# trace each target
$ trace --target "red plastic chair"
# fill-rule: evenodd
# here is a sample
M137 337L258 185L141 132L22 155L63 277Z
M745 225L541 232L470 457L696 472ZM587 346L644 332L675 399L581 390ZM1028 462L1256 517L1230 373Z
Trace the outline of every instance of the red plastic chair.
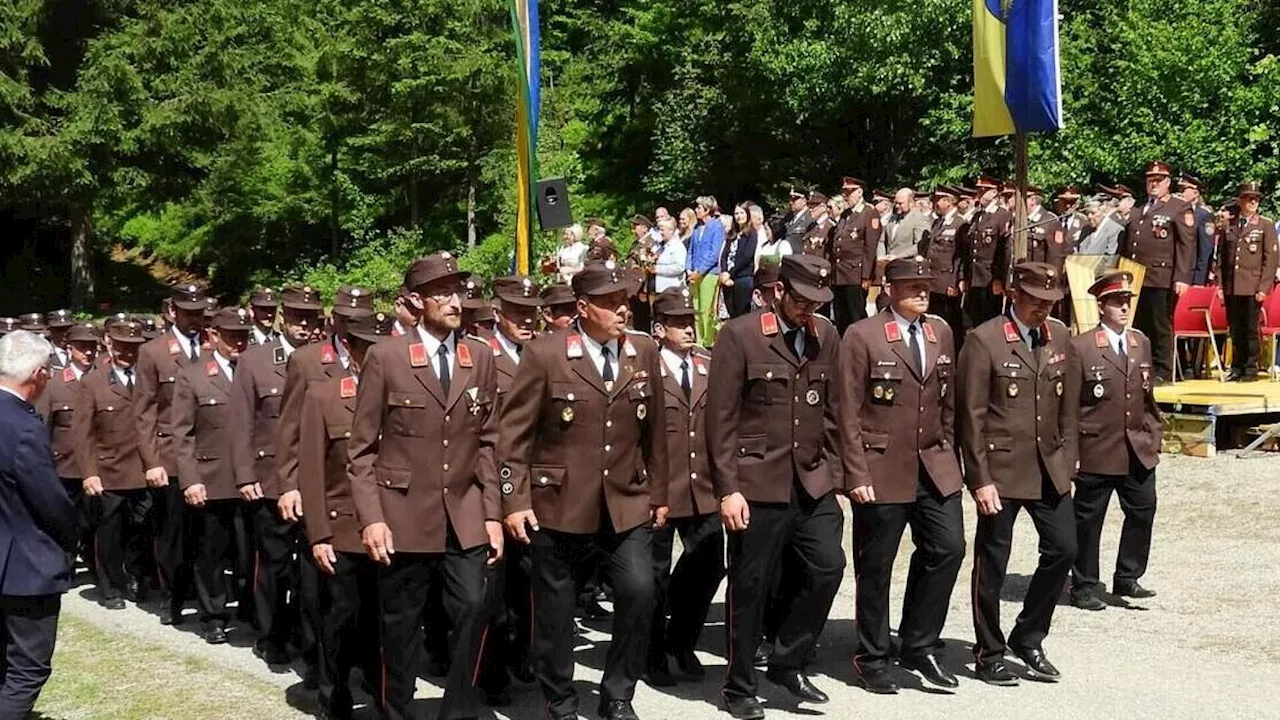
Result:
M1263 302L1260 317L1260 337L1272 339L1272 352L1271 367L1280 363L1277 359L1277 353L1280 349L1280 286L1276 286Z
M1217 298L1217 288L1212 286L1190 286L1182 295L1178 296L1173 315L1173 356L1177 357L1177 345L1179 339L1209 340L1207 344L1211 358L1211 365L1218 375L1219 381L1223 379L1222 363L1214 339L1218 327L1224 332L1226 327L1225 309L1222 302ZM1221 312L1221 326L1215 325L1213 316L1216 310ZM1174 380L1177 380L1181 363L1174 362Z

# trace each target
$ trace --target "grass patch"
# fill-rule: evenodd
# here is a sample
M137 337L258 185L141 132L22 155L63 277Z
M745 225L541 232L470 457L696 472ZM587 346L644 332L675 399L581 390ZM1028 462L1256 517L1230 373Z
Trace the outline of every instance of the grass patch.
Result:
M121 634L105 631L63 612L60 621L52 676L46 685L36 706L36 717L51 720L158 720L276 718L298 717L298 713L286 704L284 691L243 673L219 667L199 658L177 653Z

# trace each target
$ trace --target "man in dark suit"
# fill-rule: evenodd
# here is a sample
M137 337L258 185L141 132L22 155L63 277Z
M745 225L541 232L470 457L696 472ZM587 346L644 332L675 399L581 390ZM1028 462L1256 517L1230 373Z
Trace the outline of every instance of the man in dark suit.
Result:
M1192 207L1195 218L1197 240L1195 261L1192 272L1191 285L1207 285L1214 258L1216 229L1214 219L1214 213L1203 203L1202 194L1203 183L1198 177L1183 173L1179 180L1179 193L1182 199Z
M49 382L52 344L31 332L15 331L0 339L0 432L7 441L0 445L0 526L0 650L5 662L0 684L0 718L27 718L50 674L62 594L69 589L71 576L66 553L73 548L77 533L75 508L57 476L46 430L32 407Z
M795 254L782 257L779 291L773 305L726 323L712 353L715 373L708 376L706 434L713 488L728 535L727 622L729 667L721 695L732 717L751 720L765 716L758 699L754 657L764 631L766 603L776 576L797 578L784 584L775 641L767 677L804 702L825 703L829 698L811 683L804 671L805 660L817 641L841 581L845 560L840 544L844 518L835 497L842 471L838 448L836 363L839 340L834 325L814 312L833 298L831 265L824 258Z

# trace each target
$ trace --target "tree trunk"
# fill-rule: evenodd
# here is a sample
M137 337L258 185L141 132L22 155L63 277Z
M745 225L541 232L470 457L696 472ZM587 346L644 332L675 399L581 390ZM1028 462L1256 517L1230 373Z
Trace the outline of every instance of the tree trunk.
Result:
M477 244L476 213L476 195L475 164L473 159L469 159L467 174L467 199L466 220L467 226L466 230L467 244L468 249L474 249Z
M73 307L86 309L96 294L92 264L93 248L91 202L75 205L71 211L71 222L72 242L70 263L71 286L70 291Z
M337 177L339 169L339 159L338 144L335 138L331 141L330 162L330 215L331 247L330 256L335 262L340 251L341 240L340 211L340 194Z

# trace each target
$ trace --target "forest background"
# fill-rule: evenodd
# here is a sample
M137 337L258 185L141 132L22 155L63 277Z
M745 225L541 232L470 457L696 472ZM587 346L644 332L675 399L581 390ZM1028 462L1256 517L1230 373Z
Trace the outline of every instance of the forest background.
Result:
M240 297L255 284L304 280L331 292L341 281L371 285L387 300L411 258L442 248L464 254L463 265L491 276L507 271L515 221L515 50L509 8L500 0L7 0L0 9L0 312L66 305L102 310L137 302L141 284L117 267L132 262L207 280L225 300ZM675 208L700 194L776 205L793 177L833 192L841 174L855 174L882 188L966 181L981 170L1010 175L1013 151L1007 139L971 139L971 4L957 0L542 0L542 88L539 175L566 177L576 217L603 217L619 242L630 237L625 219L663 204ZM1207 181L1209 202L1222 202L1242 179L1262 180L1273 208L1280 180L1280 5L1252 0L1060 0L1065 130L1030 142L1030 180L1041 187L1121 181L1139 189L1142 164L1158 157ZM555 233L538 236L537 255L554 247Z

